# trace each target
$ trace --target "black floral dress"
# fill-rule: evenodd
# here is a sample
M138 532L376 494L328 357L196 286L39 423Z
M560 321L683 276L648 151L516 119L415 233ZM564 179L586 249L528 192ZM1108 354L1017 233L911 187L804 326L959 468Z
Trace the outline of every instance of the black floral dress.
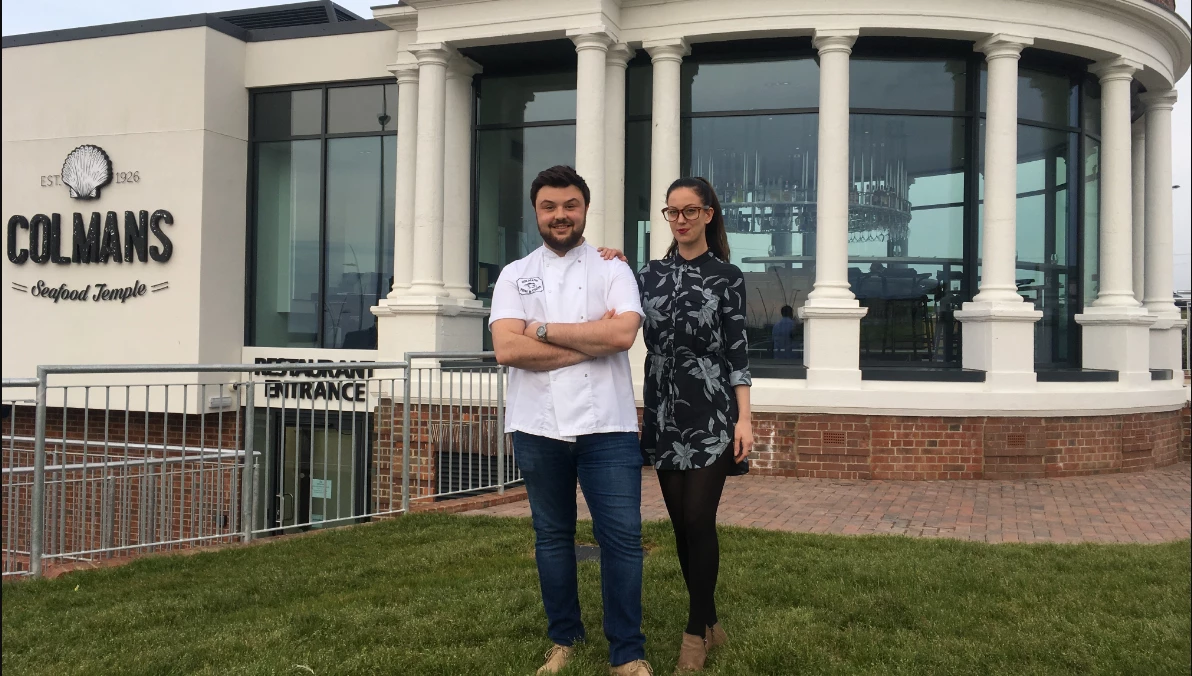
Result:
M733 386L751 384L747 350L744 279L740 270L707 252L689 262L677 254L651 262L640 271L638 280L644 314L644 339L648 353L645 366L644 409L642 440L643 460L660 470L699 469L710 465L732 444L738 411Z

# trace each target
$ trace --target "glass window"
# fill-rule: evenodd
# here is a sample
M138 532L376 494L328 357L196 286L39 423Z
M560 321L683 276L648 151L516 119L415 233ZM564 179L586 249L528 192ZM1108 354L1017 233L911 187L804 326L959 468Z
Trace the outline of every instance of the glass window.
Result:
M515 124L561 120L574 120L576 116L576 76L575 71L556 73L483 78L479 90L480 101L478 125Z
M628 116L649 116L652 112L652 66L648 64L631 65L627 68L626 79L627 86L626 97L626 111Z
M253 317L255 345L273 347L315 347L318 343L319 274L320 247L319 236L319 203L321 164L321 143L316 140L261 143L256 146L255 276L256 282Z
M396 131L398 86L394 84L347 87L328 88L328 109L327 130L329 134L338 133Z
M489 298L500 271L504 266L527 255L541 244L535 213L529 199L530 184L541 170L559 164L574 165L575 129L572 125L550 126L480 131L477 136L479 171L479 184L477 189L479 238L477 250L478 270L478 297Z
M747 328L751 358L800 360L802 355L802 328L793 312L804 303L814 281L815 183L818 126L816 114L694 117L685 121L684 136L690 139L685 174L709 179L721 201L732 261L743 271L747 286ZM652 214L664 205L650 205ZM669 229L660 230L669 241Z
M1083 88L1083 100L1082 104L1083 114L1083 121L1082 125L1085 132L1099 136L1101 132L1101 86L1095 78L1087 78Z
M1100 143L1093 139L1086 137L1085 144L1084 170L1083 229L1083 266L1084 270L1083 301L1086 308L1095 301L1099 292L1099 219L1100 197Z
M625 254L632 270L639 270L650 260L650 229L655 205L650 204L651 142L651 121L644 120L627 123L626 132L625 166L624 237ZM664 205L657 205L658 210Z
M963 111L965 107L966 75L966 62L958 59L925 60L921 59L889 60L855 58L850 60L850 107L855 108L867 108L948 111Z
M372 308L392 283L396 146L395 119L384 120L383 115L396 116L396 85L380 84L347 87L322 87L289 92L266 92L253 95L254 208L252 281L248 289L251 314L247 343L254 346L376 349L376 333ZM324 117L331 131L323 132ZM301 138L282 141L274 136Z
M322 133L322 89L308 89L306 90L262 93L254 95L253 137L258 140L271 140L287 138L294 136L314 135Z
M818 107L819 80L817 62L811 58L761 60L745 62L703 62L687 60L682 64L683 86L681 92L682 113L742 110L767 110Z
M381 294L388 292L388 283L392 273L392 245L384 246L393 237L396 137L367 137L330 139L327 146L326 243L326 297L324 303L323 346L329 348L370 349L376 345L375 319L370 310Z
M869 308L861 329L861 364L925 362L956 366L960 361L960 328L952 315L966 298L964 248L965 223L964 186L967 121L961 118L916 116L854 115L850 116L849 281L862 306Z
M1053 124L1074 126L1078 124L1077 115L1078 88L1075 82L1067 76L1019 68L1019 118L1029 120Z
M1074 231L1071 185L1078 139L1078 134L1020 125L1018 133L1016 279L1019 294L1043 313L1043 318L1035 324L1036 344L1036 361L1042 364L1064 363L1070 360L1072 318L1076 312L1069 290L1076 280L1077 269L1070 255L1069 238Z

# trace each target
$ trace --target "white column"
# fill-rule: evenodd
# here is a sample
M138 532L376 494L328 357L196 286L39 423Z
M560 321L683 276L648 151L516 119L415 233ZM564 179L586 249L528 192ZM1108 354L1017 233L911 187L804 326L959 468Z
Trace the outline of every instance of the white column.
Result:
M1101 79L1102 113L1100 180L1099 294L1096 301L1075 319L1082 325L1083 367L1118 370L1120 383L1128 387L1150 387L1149 327L1156 319L1134 298L1132 270L1132 202L1130 97L1132 77L1140 68L1140 64L1121 58L1096 63L1091 69Z
M861 381L859 366L859 340L860 320L868 311L861 307L851 290L847 276L848 259L849 179L849 81L851 48L859 34L857 30L817 30L812 41L820 56L816 246L816 274L814 286L799 314L805 321L804 362L808 370L808 387L859 388Z
M395 246L395 260L409 261L409 286L385 299L371 310L377 318L378 359L402 360L407 352L474 351L481 349L484 318L487 314L480 301L465 297L461 292L470 292L468 285L470 190L467 183L470 172L470 97L466 96L467 78L452 77L452 114L447 117L448 63L455 63L457 74L469 66L455 50L440 42L410 45L409 51L417 57L418 74L408 81L417 83L413 97L401 91L398 150L414 152L398 156L397 223L409 222L413 227L399 226ZM406 105L416 106L416 113L406 114ZM445 240L448 246L445 263Z
M574 43L577 54L576 99L576 126L575 169L588 185L590 194L585 230L586 240L599 246L605 244L605 138L605 106L606 56L609 46L614 41L602 27L569 30L567 33Z
M410 49L418 59L420 82L417 143L418 169L415 188L414 257L410 294L417 296L447 296L443 283L443 222L446 70L449 54L447 47L441 43L413 45Z
M1132 287L1134 298L1142 303L1144 297L1144 274L1145 258L1144 254L1145 194L1145 134L1146 124L1145 119L1139 119L1132 124L1132 139L1131 143L1132 159L1131 163L1132 185Z
M657 259L663 258L673 239L668 224L661 216L661 211L666 205L666 191L672 182L681 177L680 154L680 96L682 59L690 52L686 40L678 38L643 42L643 46L651 57L653 78L652 87L651 180L649 211L650 217L650 258Z
M605 74L605 129L604 230L603 241L589 240L594 243L623 250L624 246L625 156L626 106L626 70L628 61L633 58L635 50L624 44L611 45L607 53Z
M394 257L394 285L387 298L395 298L408 292L412 276L413 256L413 239L416 145L418 101L418 66L414 64L394 65L390 70L396 75L398 84L397 150L396 167Z
M1018 74L1018 61L1022 50L1033 43L1033 39L997 33L978 42L974 48L986 55L988 74L985 138L983 224L980 290L978 294L954 316L962 322L963 367L986 371L986 388L995 391L1029 390L1035 386L1034 359L1034 323L1043 315L1018 295L1016 281L1016 253Z
M1147 92L1141 96L1145 110L1146 138L1145 163L1145 286L1144 301L1147 311L1157 319L1150 332L1150 368L1169 369L1178 374L1181 368L1181 330L1187 325L1173 301L1173 280L1172 147L1172 109L1176 101L1176 91L1171 89ZM1177 387L1181 381L1177 375L1171 383Z
M475 300L470 283L470 253L472 133L472 77L482 69L466 57L453 55L449 62L446 85L443 226L443 275L445 289L450 297L465 301Z

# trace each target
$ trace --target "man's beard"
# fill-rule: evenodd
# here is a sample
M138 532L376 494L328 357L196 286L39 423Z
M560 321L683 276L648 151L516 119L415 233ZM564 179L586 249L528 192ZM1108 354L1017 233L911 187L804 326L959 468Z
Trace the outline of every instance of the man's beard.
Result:
M539 232L545 244L550 248L556 251L565 252L574 248L582 240L586 222L582 220L576 223L570 219L555 219L546 228L539 224ZM568 234L562 237L556 235L552 228L556 224L568 224L573 225Z

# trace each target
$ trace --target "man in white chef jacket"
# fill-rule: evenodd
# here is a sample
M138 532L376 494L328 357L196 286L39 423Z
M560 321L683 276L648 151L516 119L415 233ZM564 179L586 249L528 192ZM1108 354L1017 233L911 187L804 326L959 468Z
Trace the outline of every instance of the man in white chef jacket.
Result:
M503 269L494 289L489 321L498 362L510 367L505 429L513 434L514 452L526 484L536 536L536 558L551 647L539 674L557 673L570 659L576 642L585 639L578 597L574 543L577 480L593 518L595 536L600 546L604 631L609 643L611 672L620 676L644 676L648 672L641 629L642 556L640 503L641 469L637 416L627 351L634 342L643 314L634 273L622 260L606 260L582 238L591 194L585 182L571 167L558 166L542 171L532 183L530 195L543 245Z

